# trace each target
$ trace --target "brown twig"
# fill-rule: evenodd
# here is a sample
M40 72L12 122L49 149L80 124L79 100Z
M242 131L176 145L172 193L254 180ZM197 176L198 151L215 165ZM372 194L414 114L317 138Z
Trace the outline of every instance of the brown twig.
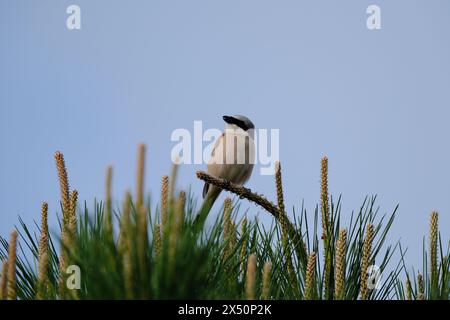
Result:
M263 196L253 192L249 189L242 186L223 179L212 176L202 171L197 171L196 175L200 179L208 183L235 194L250 201L255 203L260 206L268 212L281 224L280 212L276 205L269 201ZM294 225L289 219L285 220L287 231L293 242L296 249L296 251L304 265L306 265L307 257L306 250L300 235L297 231Z

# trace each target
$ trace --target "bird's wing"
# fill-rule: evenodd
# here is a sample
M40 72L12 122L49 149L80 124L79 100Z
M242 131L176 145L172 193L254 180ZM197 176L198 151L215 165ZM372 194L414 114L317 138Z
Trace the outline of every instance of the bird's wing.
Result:
M218 152L219 147L222 146L222 148L223 148L225 133L222 133L216 141L212 150L210 159L208 165L208 174L210 171L210 165L224 163L222 158L221 161L217 161L220 160L215 158L220 156L224 157L224 152Z
M213 158L215 157L217 148L219 148L219 146L224 138L224 134L226 133L222 133L216 140L212 150L210 159L208 164L207 171L209 174L214 173L211 166L214 162L218 162ZM202 191L203 198L205 198L209 190L210 185L207 183L205 183L203 189L203 193Z
M211 154L211 158L213 158L215 156L216 150L223 139L224 139L225 134L224 131L216 141L213 147L212 153Z

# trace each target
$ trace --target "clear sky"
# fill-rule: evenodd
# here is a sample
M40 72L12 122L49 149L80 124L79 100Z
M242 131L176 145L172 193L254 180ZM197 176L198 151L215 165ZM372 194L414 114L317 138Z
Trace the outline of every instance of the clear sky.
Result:
M319 159L326 154L330 160L330 191L336 196L343 194L343 214L348 217L352 209L357 209L366 195L378 194L381 213L390 212L399 202L400 208L389 239L391 243L401 238L403 245L409 247L407 265L420 267L422 237L428 233L428 220L431 209L440 211L440 228L447 242L450 228L450 148L450 2L446 0L424 1L364 1L237 0L67 1L1 0L0 8L0 234L7 235L22 215L27 224L39 219L40 201L48 200L54 228L59 194L53 153L60 149L66 157L71 185L79 190L81 200L92 204L94 197L102 198L105 168L109 163L114 166L114 196L118 201L126 189L134 188L137 143L144 142L148 145L146 188L158 196L161 176L170 171L171 132L179 127L193 130L193 120L202 120L205 128L223 128L223 114L245 114L260 128L280 128L280 156L283 167L287 205L299 206L304 198L306 207L311 213L319 199ZM206 166L181 166L179 187L189 187L200 196L202 185L195 177L195 171ZM247 185L274 200L273 176L260 176L258 169ZM366 26L366 7L371 4L380 5L382 30L369 31ZM73 3L81 7L81 30L67 30L65 9ZM271 221L260 209L250 205L249 214Z

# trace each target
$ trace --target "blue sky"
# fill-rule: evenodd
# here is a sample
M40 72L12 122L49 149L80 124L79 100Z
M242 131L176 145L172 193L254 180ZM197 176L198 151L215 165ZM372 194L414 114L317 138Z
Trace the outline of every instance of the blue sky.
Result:
M450 169L449 129L450 109L450 1L288 1L246 0L208 1L204 0L114 1L48 1L2 0L0 4L0 234L7 235L21 216L29 223L38 218L41 201L48 201L54 228L59 194L53 154L58 149L65 154L71 185L79 190L81 200L92 204L95 197L102 199L105 169L108 164L114 165L114 196L119 201L125 190L134 188L137 143L145 142L148 146L146 189L158 195L161 176L170 171L171 132L178 128L193 129L194 120L202 120L205 128L223 128L223 114L245 114L260 128L280 128L280 156L283 167L287 205L299 207L303 199L310 213L318 202L320 157L327 155L330 160L330 192L336 196L342 193L344 217L360 206L365 196L378 194L381 213L390 212L399 203L399 211L388 241L392 243L400 238L409 249L407 265L420 267L422 237L428 233L428 220L431 209L440 211L440 228L446 240L450 227ZM200 196L202 185L195 177L195 171L206 166L181 166L179 188L191 187ZM247 185L274 200L273 177L259 175L257 170ZM375 3L381 7L382 30L371 31L366 28L366 7ZM66 7L75 3L81 7L82 30L66 29ZM249 216L259 214L260 219L271 221L260 209L250 205Z

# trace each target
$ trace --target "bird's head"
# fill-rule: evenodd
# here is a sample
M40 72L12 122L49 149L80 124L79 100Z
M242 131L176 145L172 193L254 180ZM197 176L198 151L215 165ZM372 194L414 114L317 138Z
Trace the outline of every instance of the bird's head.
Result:
M231 126L235 126L245 131L247 131L255 128L255 127L251 120L244 116L240 115L226 116L227 115L223 116L223 120L229 125Z

